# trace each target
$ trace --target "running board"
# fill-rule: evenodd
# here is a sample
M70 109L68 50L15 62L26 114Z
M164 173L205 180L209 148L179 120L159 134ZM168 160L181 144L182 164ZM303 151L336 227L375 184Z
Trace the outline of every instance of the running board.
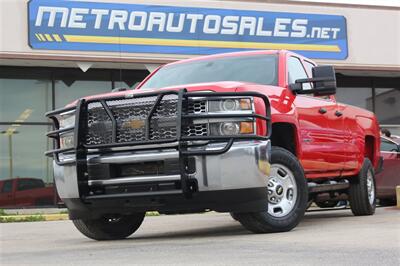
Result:
M339 183L335 181L331 181L328 183L318 184L313 182L309 182L308 185L309 194L310 193L314 193L327 192L334 191L345 190L349 188L350 186L351 185L347 182L341 182Z

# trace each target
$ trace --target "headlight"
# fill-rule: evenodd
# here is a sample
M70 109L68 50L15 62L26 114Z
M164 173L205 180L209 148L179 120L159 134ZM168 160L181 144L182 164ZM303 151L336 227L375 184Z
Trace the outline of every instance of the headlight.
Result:
M233 135L254 134L255 134L254 122L252 121L228 121L226 122L211 123L210 125L210 129L211 135L231 136Z
M239 123L235 122L226 122L224 123L220 123L219 126L219 131L220 135L235 135L239 134L240 128L240 127Z
M237 118L233 117L231 118L216 118L209 122L210 134L213 135L226 136L230 136L246 134L255 134L255 121L252 117L246 118ZM234 98L224 98L220 100L214 100L208 101L208 112L211 113L242 114L252 114L254 110L253 109L253 98L249 97L245 98L236 97Z
M239 104L238 100L231 99L227 99L227 100L220 101L220 110L227 111L236 111L238 108Z
M65 148L73 148L74 146L74 133L72 132L67 132L69 133L65 133L61 135L60 136L60 148L64 149Z
M209 112L227 112L246 111L251 111L252 109L252 99L248 98L227 98L229 99L225 99L216 101L209 101Z
M59 123L60 129L71 127L73 127L75 124L75 112L69 112L67 113L61 114L59 118Z
M63 113L58 117L59 125L60 129L71 128L69 127L74 127L75 123L75 111L68 111L70 112ZM60 140L59 138L60 144L60 148L64 149L67 148L73 148L74 146L74 132L72 129L71 131L65 132L60 134Z

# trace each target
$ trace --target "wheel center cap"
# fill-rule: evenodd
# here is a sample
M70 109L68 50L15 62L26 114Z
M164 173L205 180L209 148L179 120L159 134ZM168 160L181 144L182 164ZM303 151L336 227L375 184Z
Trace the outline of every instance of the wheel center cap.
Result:
M276 188L276 194L280 196L281 194L282 196L283 191L283 187L280 185L279 184Z

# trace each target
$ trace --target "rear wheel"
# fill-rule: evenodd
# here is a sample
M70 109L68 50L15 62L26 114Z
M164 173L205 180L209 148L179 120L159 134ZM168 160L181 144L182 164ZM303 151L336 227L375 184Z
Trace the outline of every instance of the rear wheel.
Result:
M244 213L235 213L234 216L246 229L256 233L281 232L288 231L294 228L300 221L304 215L307 206L308 196L307 182L302 168L296 157L288 151L279 147L273 147L271 157L271 170L267 185L268 193L268 210L260 212Z
M145 213L136 213L129 215L106 215L100 218L94 219L86 219L72 220L75 226L81 233L89 238L96 240L110 240L123 239L129 236L135 232L139 228L143 221Z
M351 182L349 192L349 200L351 209L354 215L358 216L365 215L370 215L374 214L376 205L376 192L374 172L373 166L371 162L368 158L365 158L363 165L358 175L355 180Z

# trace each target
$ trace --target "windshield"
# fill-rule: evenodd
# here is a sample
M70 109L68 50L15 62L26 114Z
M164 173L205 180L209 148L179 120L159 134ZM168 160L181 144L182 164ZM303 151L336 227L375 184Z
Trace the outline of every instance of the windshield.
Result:
M248 82L269 85L277 85L277 55L265 55L236 56L210 59L170 65L160 68L140 89L157 89L165 87L188 84L197 83L228 81L233 81Z

